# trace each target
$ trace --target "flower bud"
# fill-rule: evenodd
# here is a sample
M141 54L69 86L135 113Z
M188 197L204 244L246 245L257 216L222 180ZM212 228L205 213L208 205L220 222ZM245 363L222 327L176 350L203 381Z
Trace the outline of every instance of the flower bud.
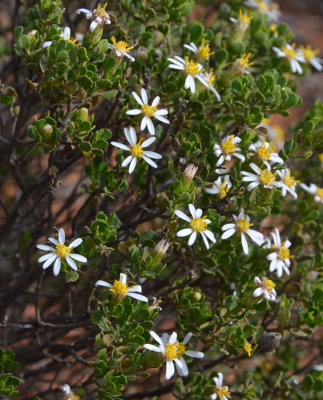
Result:
M37 30L34 30L30 31L27 35L27 37L31 39L35 37L37 32Z
M43 136L43 138L44 140L48 140L53 132L53 128L50 124L46 123L42 129L41 132Z
M94 47L99 44L100 41L103 33L103 25L98 25L94 31L89 31L84 37L84 45L87 47Z
M153 256L153 260L151 266L154 268L158 266L161 262L165 255L168 249L170 244L167 240L163 239L162 240L158 242L153 251L152 258Z
M88 121L88 109L84 107L82 107L82 108L78 110L77 114L77 118L82 120L84 121Z
M186 192L187 192L194 177L198 169L198 168L193 165L195 164L190 164L185 168L183 176L183 191Z

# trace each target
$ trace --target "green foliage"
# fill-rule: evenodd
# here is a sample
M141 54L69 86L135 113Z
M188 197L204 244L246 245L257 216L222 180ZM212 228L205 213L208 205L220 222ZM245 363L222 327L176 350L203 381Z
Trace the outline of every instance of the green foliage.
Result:
M15 371L19 368L19 362L14 361L15 357L15 353L12 351L5 351L0 348L0 393L10 398L14 398L19 392L14 388L20 384L20 380L11 373Z

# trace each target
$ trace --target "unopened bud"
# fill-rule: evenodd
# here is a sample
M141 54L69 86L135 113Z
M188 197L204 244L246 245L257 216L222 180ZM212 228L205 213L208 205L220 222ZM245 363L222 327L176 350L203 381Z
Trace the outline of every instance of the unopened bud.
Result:
M152 267L154 268L158 266L161 262L165 255L168 249L170 244L167 240L163 239L162 240L158 242L153 251L153 253L152 258L153 256Z
M183 190L184 192L188 191L190 185L198 169L198 167L195 167L194 164L190 164L185 168L183 176Z
M29 37L30 39L35 37L37 32L37 30L33 30L31 31L27 34L28 39Z
M50 135L51 135L53 131L53 127L50 124L46 123L43 128L42 131L42 132L47 139Z
M103 25L98 25L94 31L90 31L84 36L84 40L83 41L85 46L88 47L94 47L99 44L100 41L103 33Z

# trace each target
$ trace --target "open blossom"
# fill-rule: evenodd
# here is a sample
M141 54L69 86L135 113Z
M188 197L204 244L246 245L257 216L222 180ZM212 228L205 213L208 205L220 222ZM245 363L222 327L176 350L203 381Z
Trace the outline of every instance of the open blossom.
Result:
M286 44L282 49L276 48L278 47L273 47L273 49L278 57L281 58L286 58L289 62L293 73L297 73L297 72L301 74L303 71L302 66L301 68L300 62L305 62L305 58L301 52L295 49L296 44L292 42L291 46L290 44Z
M162 109L158 110L160 99L159 95L155 97L150 106L148 103L148 98L146 90L143 87L141 90L141 99L136 92L132 92L133 96L137 102L141 107L141 109L133 109L126 112L126 114L131 115L136 115L143 114L140 128L143 132L147 125L148 130L151 135L155 135L155 128L151 118L153 117L162 122L168 124L171 122L163 116L168 114L168 109Z
M189 333L185 336L183 343L177 340L177 333L173 332L171 336L165 333L161 339L154 331L150 331L151 336L154 338L159 345L158 347L154 345L149 344L145 344L143 348L162 354L166 362L166 380L170 379L174 375L176 366L177 371L180 376L188 376L188 370L186 362L183 356L184 354L190 357L195 358L203 358L204 356L203 352L190 351L186 350L186 346L193 334Z
M221 176L214 182L212 187L210 188L205 188L205 192L210 194L214 194L220 199L222 199L227 196L228 191L229 191L232 186L229 175L224 175L226 176Z
M216 164L216 167L219 167L225 161L230 161L232 157L233 156L239 158L243 163L245 160L245 156L241 154L240 153L241 149L236 145L242 141L239 137L235 137L235 135L231 135L227 138L222 140L221 144L215 144L214 147L214 152L217 157L219 157L219 159Z
M204 216L201 219L202 213L202 209L196 209L192 203L188 205L192 218L188 217L186 214L179 210L175 210L175 214L180 218L190 223L190 228L183 229L177 232L176 237L182 237L190 235L188 243L189 246L193 245L197 237L197 234L200 233L203 239L205 245L208 250L209 247L208 239L215 243L216 241L214 235L211 231L207 229L207 225L212 222Z
M275 228L275 231L271 233L273 240L274 244L271 246L266 246L266 248L270 248L275 250L266 257L270 262L270 266L269 271L272 272L277 271L277 277L281 277L284 271L288 276L290 273L289 269L291 262L290 264L290 260L293 256L290 255L289 247L291 246L291 242L288 240L281 242L280 234L277 228Z
M218 101L221 101L221 98L219 94L215 88L213 84L215 77L214 73L213 72L213 68L211 68L209 72L202 72L201 75L203 79L206 83L207 84L206 87L213 92L216 96Z
M195 93L196 86L194 78L197 78L204 86L208 87L207 83L204 79L201 73L204 71L202 65L197 62L191 60L187 57L183 58L175 55L175 58L167 58L172 63L167 67L183 71L186 75L185 86L184 84L185 89L190 89L191 93Z
M213 380L215 382L216 386L214 390L214 393L210 396L211 400L215 400L217 399L222 400L226 400L230 399L230 394L228 386L223 386L223 375L222 373L218 373L218 377L214 377Z
M272 142L268 142L264 138L263 141L260 140L255 143L251 144L249 147L249 151L254 154L259 161L273 163L271 164L278 163L284 163L283 159L275 152L274 153L274 148Z
M121 57L125 56L131 60L131 61L135 61L135 58L128 54L129 51L134 48L134 46L130 46L124 41L116 41L115 37L113 35L111 38L112 42L112 44L108 43L109 48L115 50L117 57Z
M38 261L40 263L44 262L43 269L47 268L54 262L53 274L56 276L60 273L61 265L62 260L66 260L68 264L73 270L77 271L77 266L74 260L81 262L87 262L87 259L83 256L78 254L72 253L73 249L80 245L82 243L82 239L78 238L74 240L67 246L65 244L65 233L63 228L59 228L58 239L51 237L47 240L56 246L54 248L50 246L46 245L38 244L36 247L41 250L49 252L49 253L39 258Z
M101 286L108 287L110 292L112 292L114 296L121 298L124 298L125 296L129 296L137 300L141 301L148 302L148 298L140 294L138 294L142 292L142 288L140 285L130 286L127 285L127 275L124 273L120 273L120 276L119 281L115 280L113 284L113 285L109 283L102 280L98 280L95 285L97 286L97 285Z
M323 59L316 56L319 52L319 49L313 50L310 45L307 45L305 48L302 44L300 47L301 48L297 50L300 51L303 55L306 61L312 65L316 70L321 71L323 70L323 65L322 67Z
M239 9L239 15L237 19L232 17L230 19L236 26L238 31L243 33L249 28L251 20L253 19L252 13L244 14L242 10L243 9Z
M246 182L250 182L247 188L249 192L259 185L261 185L265 188L270 189L276 186L275 178L277 174L277 172L273 173L271 172L269 164L267 164L267 168L263 170L253 163L250 163L250 167L255 173L255 174L245 171L241 171L241 173L244 177L243 176L242 181Z
M259 12L263 14L267 14L269 18L270 21L277 21L279 18L281 14L278 3L274 2L271 1L273 0L246 0L244 3L245 5L255 9Z
M98 25L111 24L110 17L107 11L106 12L107 3L105 3L103 7L102 7L100 3L96 6L98 7L92 11L84 8L79 9L75 12L78 14L83 13L85 13L86 17L86 19L91 19L92 21L90 25L90 31L94 31Z
M74 39L71 38L71 29L68 27L63 28L59 28L60 32L60 39L64 40L72 44L77 47L81 45L81 43L77 43L80 39L79 34L76 34L79 36ZM45 41L42 45L43 48L49 47L53 42L54 41Z
M206 44L205 46L205 40L203 37L200 47L198 47L192 42L189 43L191 44L184 44L184 47L195 53L196 56L201 62L206 61L208 60L210 56L214 54L214 52L211 52L210 49L209 44Z
M251 224L249 216L244 214L244 209L241 209L239 216L233 215L234 223L230 223L223 225L221 229L224 233L222 234L221 239L226 239L230 237L234 234L237 233L241 235L241 241L244 253L248 255L248 245L246 235L248 235L252 241L259 245L259 246L263 244L264 240L263 234L257 231L249 228L254 224Z
M129 173L132 173L134 170L138 160L143 159L150 165L155 168L157 168L157 164L151 159L160 159L163 157L159 154L154 152L148 151L143 150L155 141L155 137L152 137L142 142L142 139L139 140L139 143L137 143L137 136L135 131L133 127L128 128L124 128L124 132L127 140L131 146L130 148L122 143L116 142L111 142L112 145L119 148L130 152L131 154L123 161L121 166L124 167L130 164L129 169Z
M281 188L283 197L284 196L286 196L288 192L292 194L295 199L297 198L296 187L296 185L300 182L294 178L291 174L289 169L284 169L282 170L277 170L278 175L281 179L282 180L277 182L277 187Z
M243 53L241 57L237 59L233 65L233 70L238 74L251 73L248 71L248 67L254 65L254 62L249 62L249 61L251 54L252 53Z
M265 277L262 279L258 278L260 277L255 277L254 282L259 286L254 290L253 295L255 297L263 296L266 299L270 301L275 301L277 296L277 294L274 288L276 286L274 282L273 282L269 279Z
M306 184L301 183L300 186L306 191L314 195L314 200L323 204L323 188L320 188L314 184L311 183L310 186L304 185Z

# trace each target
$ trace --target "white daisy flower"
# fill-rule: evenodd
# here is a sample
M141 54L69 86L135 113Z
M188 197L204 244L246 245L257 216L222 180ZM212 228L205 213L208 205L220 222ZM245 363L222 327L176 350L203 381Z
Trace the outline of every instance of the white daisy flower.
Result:
M219 167L225 161L230 161L232 157L233 156L234 156L238 158L243 162L245 161L245 156L239 153L242 150L236 145L242 141L239 137L235 137L235 135L231 135L227 138L222 140L221 145L217 144L214 145L214 152L217 157L219 157L219 159L216 164L216 167Z
M232 17L230 18L231 22L232 22L235 24L238 31L243 33L249 28L251 20L253 19L253 16L251 12L247 14L244 14L242 9L239 9L239 16L237 19Z
M297 198L296 187L296 185L300 182L294 178L290 173L290 169L284 169L282 170L277 170L278 174L282 181L278 181L276 186L282 189L282 196L286 196L288 192L292 194L295 199Z
M173 69L182 70L187 76L185 82L185 89L190 89L191 93L195 93L196 87L194 78L197 78L204 86L208 87L208 85L201 74L204 70L201 64L197 62L191 60L187 57L183 58L175 55L175 58L167 58L172 63L168 67Z
M115 280L112 286L110 283L109 283L102 280L98 280L95 285L97 286L101 286L108 287L111 292L116 296L120 298L124 298L125 296L129 296L137 300L141 301L148 302L148 298L140 294L138 294L142 292L142 288L140 285L130 286L127 285L127 274L123 273L120 273L120 276L119 281Z
M249 236L251 240L260 246L264 243L264 238L263 234L257 231L249 228L254 224L251 224L249 216L244 214L244 209L241 209L239 216L233 215L234 223L230 223L223 225L221 229L224 233L222 234L221 239L226 239L230 237L235 233L241 234L241 241L244 253L247 255L248 253L248 245L245 234Z
M245 0L244 5L248 6L255 9L259 12L263 14L267 14L269 18L270 21L277 21L279 18L281 14L278 3L274 2L270 0Z
M53 273L56 277L59 273L61 268L61 261L65 259L68 264L73 270L77 271L77 265L74 260L81 262L87 262L87 260L84 256L77 254L72 253L73 249L80 245L82 242L81 238L74 239L67 247L65 244L65 233L63 228L60 227L58 235L58 242L55 238L51 237L47 240L56 246L54 248L47 245L38 244L36 247L41 250L49 252L48 254L44 255L38 259L39 264L40 263L44 262L42 268L45 269L49 267L53 262L54 264Z
M155 97L150 106L148 103L148 98L146 90L143 87L141 90L141 99L136 92L132 92L133 96L137 102L141 107L141 109L133 109L126 112L126 114L131 115L136 115L143 114L143 119L142 119L140 128L143 132L147 125L148 130L151 135L155 135L155 128L151 118L154 117L158 120L167 124L171 122L163 116L168 114L168 109L162 109L158 110L160 99L159 95Z
M255 143L250 145L249 147L249 151L255 155L257 159L263 162L267 161L273 164L275 163L279 163L283 164L284 163L283 158L279 157L278 153L274 152L274 147L272 142L268 142L264 138L263 141L260 140Z
M184 354L190 357L195 358L203 358L205 353L199 352L186 350L186 345L190 339L193 334L189 333L185 337L183 342L178 342L177 337L177 333L173 332L171 336L165 333L161 339L154 331L150 331L151 336L156 340L159 345L159 347L149 344L145 344L143 348L162 354L166 362L166 380L168 380L174 375L175 371L175 363L177 371L180 376L188 376L188 370L187 365L183 357Z
M110 16L106 10L107 5L107 1L102 8L100 2L97 6L97 8L92 11L89 10L84 8L81 8L76 11L77 14L84 13L85 13L86 19L91 19L92 21L90 25L90 31L94 31L98 25L109 24L111 24Z
M214 73L213 72L213 68L211 68L209 72L210 73L204 72L202 72L201 75L203 79L207 84L207 86L206 87L213 92L216 96L218 101L220 102L221 100L221 98L219 94L215 88L213 84L215 77Z
M255 289L252 296L257 297L262 296L266 299L270 301L275 301L277 296L277 294L274 288L275 288L276 284L272 281L269 279L265 277L262 279L258 278L260 277L256 277L255 276L254 281L258 286L259 287Z
M188 243L189 246L193 245L197 237L197 234L200 233L203 239L205 245L208 250L209 247L208 239L215 243L216 241L214 235L211 231L207 229L207 225L212 222L204 216L201 219L202 213L202 209L196 209L192 203L188 205L192 218L188 217L186 214L179 210L175 210L175 214L180 218L190 223L190 228L183 229L177 232L176 237L182 237L190 235Z
M311 183L310 186L304 185L306 184L301 183L300 186L306 191L314 195L314 200L323 204L323 188L320 188L314 184Z
M60 32L60 39L64 40L70 43L71 43L77 47L81 45L81 43L77 43L78 40L79 42L79 36L72 40L71 37L71 29L68 27L63 28L59 28ZM42 45L43 48L49 47L53 42L54 41L45 41ZM79 35L78 33L77 35Z
M259 185L261 185L265 188L267 189L271 189L275 186L277 186L277 183L275 182L275 178L278 172L272 173L270 169L270 165L266 162L265 161L267 168L263 170L253 163L250 163L250 167L256 174L251 173L246 171L241 171L241 173L244 177L243 176L242 181L246 182L250 182L247 188L248 192L252 190Z
M218 373L218 377L214 377L213 380L215 382L216 386L213 394L210 396L211 400L215 400L217 399L222 400L226 400L230 399L230 394L228 386L222 386L223 384L223 375L222 373Z
M124 41L116 41L115 37L113 35L111 38L113 44L111 44L109 43L108 45L110 49L114 49L117 56L117 57L121 57L125 56L131 60L132 62L135 61L135 58L128 54L129 51L134 48L134 46L130 46Z
M214 52L211 52L210 49L209 44L206 44L205 46L205 40L203 37L202 42L200 47L198 47L192 42L189 43L191 44L184 44L184 47L195 53L195 54L199 60L203 62L208 60L210 56L214 54Z
M301 68L300 62L301 62L305 63L305 59L301 51L299 51L295 49L296 43L292 43L291 45L287 44L281 49L274 47L273 48L278 58L286 58L289 62L293 73L297 73L297 72L301 74L303 71L302 66Z
M289 259L294 257L290 255L289 247L291 246L291 242L288 240L281 242L280 234L277 228L275 228L275 232L271 232L274 244L270 247L275 251L267 256L267 258L270 262L270 266L269 271L272 272L277 271L277 277L281 277L284 271L288 276L290 273L289 268L291 263Z
M121 166L124 167L130 164L129 169L129 173L132 173L134 170L138 160L143 159L152 167L157 168L157 164L151 159L160 159L163 157L159 154L154 152L142 150L152 144L156 139L154 136L142 142L142 139L139 140L139 143L137 143L137 137L134 127L124 128L124 132L127 140L131 146L130 148L122 143L115 142L111 142L112 145L119 148L130 152L131 153L123 162Z
M209 193L210 194L215 194L220 199L222 199L227 196L228 191L229 191L232 186L229 175L225 175L225 176L220 177L214 182L212 187L210 188L205 188L205 192Z
M249 59L251 55L251 53L243 53L241 57L236 60L233 65L233 69L238 75L246 73L249 74L248 67L254 65L254 62L249 62Z
M316 70L321 71L323 70L323 65L322 67L323 59L318 57L315 56L319 53L319 49L313 50L310 45L307 45L305 48L302 44L300 47L301 48L297 50L300 51L303 55L306 61L312 65Z

